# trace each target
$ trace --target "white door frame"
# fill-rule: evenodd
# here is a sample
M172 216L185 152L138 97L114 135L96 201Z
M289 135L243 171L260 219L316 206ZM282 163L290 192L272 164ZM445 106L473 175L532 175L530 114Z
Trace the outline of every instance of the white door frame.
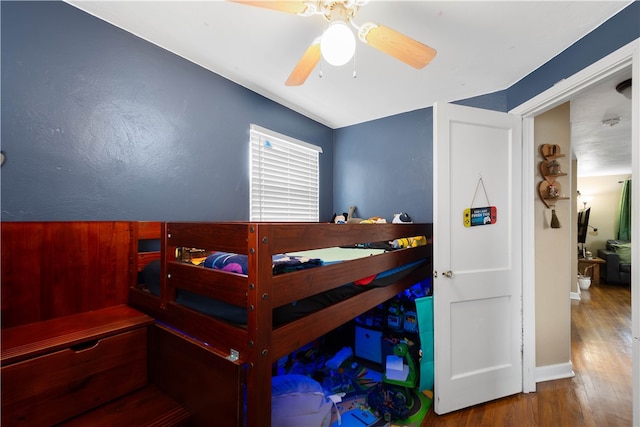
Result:
M511 110L510 113L521 115L523 119L523 190L523 353L523 392L531 392L536 390L535 368L535 246L534 215L535 185L534 180L535 170L533 127L534 117L567 101L577 93L623 69L632 66L632 78L634 82L640 82L640 39L636 39L614 52L542 93ZM640 218L640 185L634 185L632 189L632 258L632 320L633 342L633 425L640 425L640 345L637 340L640 335L640 262L640 252L638 242L640 242L640 223L635 223L634 218ZM632 143L632 170L632 176L640 178L640 150L639 143L640 91L639 84L633 84L632 89Z

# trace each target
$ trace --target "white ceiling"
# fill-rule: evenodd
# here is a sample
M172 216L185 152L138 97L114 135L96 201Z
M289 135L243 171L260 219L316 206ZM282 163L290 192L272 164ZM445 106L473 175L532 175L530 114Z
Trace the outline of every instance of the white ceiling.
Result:
M575 155L578 160L578 177L631 174L631 100L626 98L616 91L616 85L632 77L630 67L598 83L593 85L586 91L573 98L570 105L571 129L571 144ZM613 118L613 124L606 123Z
M71 4L302 114L335 129L431 106L437 101L453 101L502 90L507 88L561 52L629 4L631 0L583 1L393 1L373 0L361 8L354 20L359 24L370 21L382 24L435 48L438 52L433 61L423 69L417 70L360 42L357 46L355 60L342 67L333 67L322 61L301 87L287 87L284 82L312 40L322 33L325 23L321 16L304 17L225 1L122 1L66 0ZM624 115L613 109L625 106L615 100L617 107L606 107L601 99L595 104L605 109L600 114ZM590 111L589 118L603 120L596 112Z

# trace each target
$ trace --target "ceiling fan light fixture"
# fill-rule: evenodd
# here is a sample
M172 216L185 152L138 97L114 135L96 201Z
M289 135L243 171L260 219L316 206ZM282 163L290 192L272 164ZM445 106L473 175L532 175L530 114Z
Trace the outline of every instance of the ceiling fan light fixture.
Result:
M616 91L623 95L624 96L629 99L631 99L632 81L631 79L627 79L616 86Z
M320 47L323 58L330 64L336 66L340 66L345 64L351 60L355 52L356 41L353 32L345 22L341 20L334 20L324 32L321 40Z

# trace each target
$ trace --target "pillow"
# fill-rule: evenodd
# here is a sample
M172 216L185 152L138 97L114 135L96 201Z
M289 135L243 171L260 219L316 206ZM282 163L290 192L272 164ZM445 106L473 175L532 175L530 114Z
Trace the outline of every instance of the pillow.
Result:
M290 375L280 375L272 377L272 396L277 396L294 393L312 393L317 392L323 394L324 391L319 382L309 377L302 375L297 375L294 374Z
M325 397L322 386L316 381L311 378L301 375L284 375L272 377L272 425L282 427L295 427L304 426L315 427L328 426L331 418L330 412L332 404Z
M616 254L620 257L620 264L631 264L631 243L619 243L612 245Z

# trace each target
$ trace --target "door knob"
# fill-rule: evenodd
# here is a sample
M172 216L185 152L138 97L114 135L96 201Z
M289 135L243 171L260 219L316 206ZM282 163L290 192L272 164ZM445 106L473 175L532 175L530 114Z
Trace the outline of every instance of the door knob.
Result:
M440 274L443 274L441 275L446 277L448 278L452 278L453 276L453 272L451 271L447 271Z

